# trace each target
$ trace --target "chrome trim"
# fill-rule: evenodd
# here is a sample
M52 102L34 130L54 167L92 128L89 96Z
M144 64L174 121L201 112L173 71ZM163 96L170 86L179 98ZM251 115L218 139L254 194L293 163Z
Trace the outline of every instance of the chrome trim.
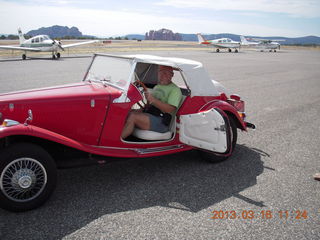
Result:
M224 132L226 132L226 125L221 125L218 127L214 128L214 130Z
M170 150L179 149L183 148L184 144L178 144L180 145L167 146L163 147L147 148L127 148L115 147L97 146L91 146L94 147L106 149L117 150L127 150L134 151L139 154L146 154L151 153L162 152Z
M140 149L136 149L136 152L140 154L146 154L151 153L162 152L172 150L179 149L183 148L183 145L172 145L174 146L158 147L154 148Z
M33 114L31 109L29 109L28 112L28 118L25 120L24 125L27 126L29 121L31 122L33 119Z
M21 124L17 121L9 119L5 119L2 124L2 126L7 127L16 126L14 125L18 125Z
M90 104L91 108L94 108L95 106L95 100L93 99L92 98Z
M14 105L15 104L11 103L9 105L9 110L12 111L14 110Z

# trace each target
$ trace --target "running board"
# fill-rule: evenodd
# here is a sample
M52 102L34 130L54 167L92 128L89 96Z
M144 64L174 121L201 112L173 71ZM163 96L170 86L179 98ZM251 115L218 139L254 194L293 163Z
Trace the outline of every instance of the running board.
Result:
M172 146L160 147L144 149L143 148L135 149L135 151L139 154L145 154L161 152L173 150L179 149L183 148L183 145L176 145Z

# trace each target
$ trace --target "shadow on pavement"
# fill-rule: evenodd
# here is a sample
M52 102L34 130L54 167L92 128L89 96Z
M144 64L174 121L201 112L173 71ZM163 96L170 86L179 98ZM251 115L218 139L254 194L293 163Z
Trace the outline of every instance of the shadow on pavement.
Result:
M97 166L60 170L57 188L53 195L45 205L35 210L23 213L13 213L0 210L0 239L16 239L20 237L24 239L60 239L85 226L103 215L142 209L157 206L180 209L185 211L198 212L231 197L237 197L256 206L264 206L262 201L258 202L243 196L239 193L257 183L257 177L263 172L264 168L261 158L265 153L256 149L251 149L243 145L238 145L233 155L228 161L217 164L208 163L201 160L196 151L192 151L166 156L118 162Z

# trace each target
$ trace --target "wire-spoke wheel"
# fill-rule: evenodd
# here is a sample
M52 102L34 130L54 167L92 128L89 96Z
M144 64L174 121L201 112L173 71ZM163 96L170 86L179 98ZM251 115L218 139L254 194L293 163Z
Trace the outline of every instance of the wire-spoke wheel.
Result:
M20 143L8 147L1 152L0 157L1 157L0 164L0 206L5 209L13 211L23 211L32 209L41 205L49 197L53 190L56 182L56 167L54 161L46 151L37 145L26 143Z
M39 196L43 190L46 184L47 180L47 175L45 170L42 164L35 159L27 158L22 158L14 161L5 168L2 173L0 177L0 188L6 197L14 201L21 202L26 202L31 200Z

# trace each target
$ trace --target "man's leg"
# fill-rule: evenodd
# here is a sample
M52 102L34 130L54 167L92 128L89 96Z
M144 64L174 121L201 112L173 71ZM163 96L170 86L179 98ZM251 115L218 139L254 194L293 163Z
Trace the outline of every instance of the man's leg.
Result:
M123 130L122 133L121 137L124 139L130 135L131 135L133 131L135 126L139 127L141 129L145 130L149 130L150 128L150 120L148 115L144 113L136 112L130 112Z

